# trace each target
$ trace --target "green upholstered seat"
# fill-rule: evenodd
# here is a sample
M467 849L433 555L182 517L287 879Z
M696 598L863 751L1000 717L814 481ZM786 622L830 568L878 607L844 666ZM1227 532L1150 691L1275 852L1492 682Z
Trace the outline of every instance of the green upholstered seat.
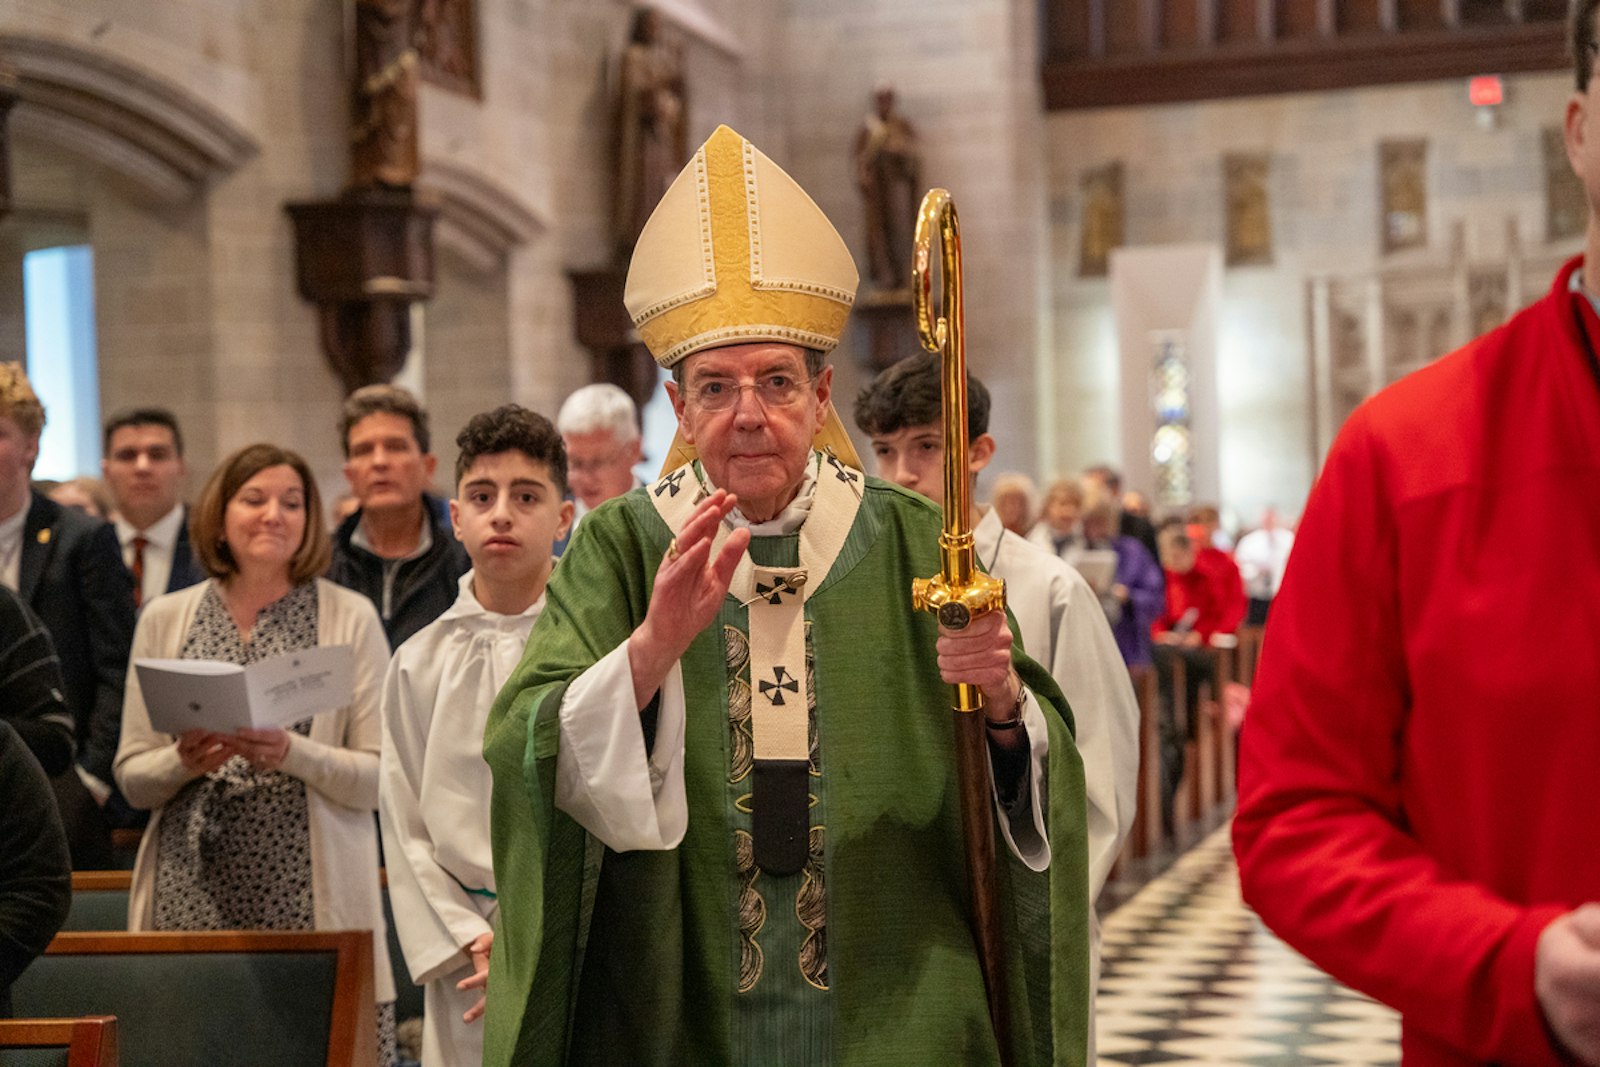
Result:
M69 914L61 929L65 931L82 932L96 932L125 931L127 927L129 891L125 888L88 889L74 888Z
M122 1067L209 1067L256 1064L278 1067L322 1067L328 1060L339 960L334 949L295 951L168 951L56 952L54 946L12 986L13 1006L17 1016L54 1017L100 1014L118 1017ZM328 935L78 935L57 938L58 943L73 937L105 941L147 938L173 939L264 938L293 939ZM370 982L366 983L357 1012L361 1026L374 1027Z

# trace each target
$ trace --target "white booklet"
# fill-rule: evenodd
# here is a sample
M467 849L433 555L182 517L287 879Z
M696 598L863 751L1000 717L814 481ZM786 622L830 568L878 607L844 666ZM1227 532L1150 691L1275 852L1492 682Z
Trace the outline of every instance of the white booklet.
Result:
M138 659L134 664L153 728L174 735L196 728L227 734L242 728L286 727L313 715L349 704L353 694L353 659L351 645L318 647L268 658L245 667L220 661L179 659Z
M1071 561L1097 595L1106 595L1114 584L1116 567L1118 559L1115 551L1106 549L1088 549L1078 552Z

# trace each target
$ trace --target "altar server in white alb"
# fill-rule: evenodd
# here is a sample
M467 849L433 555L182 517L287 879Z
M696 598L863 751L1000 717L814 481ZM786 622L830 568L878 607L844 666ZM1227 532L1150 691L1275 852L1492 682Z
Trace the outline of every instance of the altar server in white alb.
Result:
M552 544L565 536L572 520L572 504L566 501L567 461L561 437L547 419L514 404L472 418L457 439L456 494L449 504L454 530L473 562L452 608L401 646L390 665L384 695L380 811L395 922L410 974L426 990L422 1067L477 1067L482 1062L481 987L486 974L497 905L489 833L490 772L481 755L485 721L495 696L520 659L543 601L553 564Z
M1076 743L1083 760L1087 806L1091 1007L1097 989L1101 936L1094 904L1130 830L1137 802L1139 712L1129 676L1098 597L1082 576L1055 554L1004 528L997 509L972 511L974 546L984 570L1005 580L1007 601L1027 654L1049 669L1072 709ZM925 353L905 358L883 372L856 398L855 417L859 428L869 437L879 476L944 505L944 439L941 358ZM991 397L981 380L967 375L968 463L972 484L994 457L997 442L988 432ZM1095 1059L1092 1026L1089 1063ZM1114 595L1126 602L1126 589Z

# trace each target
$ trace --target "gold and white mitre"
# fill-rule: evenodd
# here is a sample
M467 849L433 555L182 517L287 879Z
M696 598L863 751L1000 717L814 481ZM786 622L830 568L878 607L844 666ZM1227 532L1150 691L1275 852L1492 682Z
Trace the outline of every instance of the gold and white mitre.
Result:
M662 197L638 237L626 280L624 302L641 338L661 366L670 368L697 351L764 340L829 352L839 344L858 285L858 273L842 237L803 189L780 167L735 131L723 124L702 144ZM831 409L815 443L860 470L861 463L835 411ZM679 435L662 470L674 470L696 454Z

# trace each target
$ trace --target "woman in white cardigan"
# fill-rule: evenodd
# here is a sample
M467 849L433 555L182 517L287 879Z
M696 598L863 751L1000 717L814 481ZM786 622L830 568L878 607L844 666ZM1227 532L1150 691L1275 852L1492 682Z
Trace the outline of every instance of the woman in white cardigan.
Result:
M273 445L251 445L228 458L211 477L191 518L191 543L212 580L156 599L143 609L133 642L115 776L129 802L153 812L136 863L130 903L129 929L368 929L374 934L380 1065L394 1062L394 990L385 945L375 822L381 740L380 698L389 652L379 618L368 599L315 577L326 568L330 549L315 481L301 456ZM154 731L132 662L145 658L215 659L244 664L307 647L350 645L354 656L354 694L351 704L282 729L244 730L229 734L195 729L176 737Z

